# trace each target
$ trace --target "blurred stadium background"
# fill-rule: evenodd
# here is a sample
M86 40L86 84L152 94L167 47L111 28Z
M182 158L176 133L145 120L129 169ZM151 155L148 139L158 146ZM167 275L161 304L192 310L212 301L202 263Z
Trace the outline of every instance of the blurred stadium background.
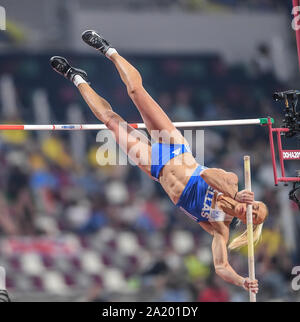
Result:
M103 95L122 116L130 122L141 121L111 63L80 42L81 32L89 28L98 30L141 71L146 87L174 121L251 118L272 115L279 126L282 118L282 106L272 102L272 91L300 87L294 33L290 26L291 1L263 0L72 0L25 0L2 0L0 5L6 9L7 31L0 31L0 103L1 123L93 123L97 122L72 85L51 70L48 61L52 55L65 55L75 65L87 70L93 87ZM248 301L248 293L224 283L214 274L210 249L211 237L172 205L157 183L152 182L134 166L97 166L95 155L100 142L96 142L96 132L2 132L0 136L0 265L6 268L8 290L16 301ZM249 153L252 158L253 187L257 198L262 200L270 207L270 215L266 223L262 241L256 248L256 268L260 286L259 301L299 301L300 294L291 289L291 268L300 264L299 238L300 226L299 210L288 199L288 187L274 187L266 129L258 127L232 127L205 130L205 166L235 170L242 179L242 156ZM230 260L239 273L247 276L247 261L246 250L230 253ZM290 161L288 171L293 175L297 165Z

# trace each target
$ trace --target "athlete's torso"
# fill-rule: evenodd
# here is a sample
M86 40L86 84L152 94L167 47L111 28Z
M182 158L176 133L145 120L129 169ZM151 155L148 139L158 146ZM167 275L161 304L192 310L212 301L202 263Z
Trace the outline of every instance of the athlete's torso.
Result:
M191 154L189 147L177 144L169 146L165 144L157 143L152 146L152 162L151 173L154 178L159 181L166 192L175 205L181 209L196 222L217 221L225 221L227 216L219 209L212 207L214 195L215 197L217 192L207 184L201 176L202 172L207 168L199 165Z
M166 192L174 204L178 204L177 203L190 178L194 172L198 165L191 153L184 153L168 161L161 171L159 177L159 181L163 188Z

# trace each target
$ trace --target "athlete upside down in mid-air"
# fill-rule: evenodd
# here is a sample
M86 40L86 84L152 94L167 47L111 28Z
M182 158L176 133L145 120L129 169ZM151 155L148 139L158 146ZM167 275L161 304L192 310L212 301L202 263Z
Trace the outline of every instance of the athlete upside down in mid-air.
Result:
M262 224L266 219L268 212L267 207L261 202L254 201L254 193L245 190L238 192L238 178L236 174L219 169L207 168L198 164L192 155L186 141L161 108L146 91L142 84L142 79L138 71L127 61L98 34L94 31L88 30L82 34L83 41L95 48L112 61L117 69L130 97L139 111L150 135L156 143L151 145L150 141L138 131L132 127L113 111L109 103L101 97L88 85L86 72L70 66L65 58L57 56L52 57L50 61L52 68L57 72L73 82L96 117L106 125L108 129L112 131L117 142L130 158L134 160L141 169L154 179L158 180L174 204L179 207L202 227L206 231L213 236L212 249L214 264L216 273L226 281L256 293L258 292L258 282L243 277L237 274L228 262L227 245L229 238L229 230L232 219L236 217L245 223L246 219L246 204L253 204L254 241L258 240L262 229ZM232 241L228 248L233 249L247 244L247 237L245 233Z

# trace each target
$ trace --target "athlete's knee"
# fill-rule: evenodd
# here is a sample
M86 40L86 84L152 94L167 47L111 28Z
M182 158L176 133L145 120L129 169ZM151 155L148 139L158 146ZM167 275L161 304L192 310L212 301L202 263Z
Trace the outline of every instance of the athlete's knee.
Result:
M116 124L120 124L123 120L119 115L112 110L107 110L102 114L103 122L108 128L110 128Z
M138 95L144 88L143 87L142 80L141 76L137 70L137 74L133 77L133 81L132 79L127 86L127 90L128 94L130 97Z

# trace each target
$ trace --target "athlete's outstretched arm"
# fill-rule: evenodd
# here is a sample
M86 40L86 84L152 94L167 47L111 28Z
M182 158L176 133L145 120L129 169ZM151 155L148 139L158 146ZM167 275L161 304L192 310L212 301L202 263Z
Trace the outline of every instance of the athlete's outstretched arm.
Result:
M215 270L218 275L227 282L234 284L238 286L243 286L244 282L245 279L241 276L239 275L233 270L228 261L228 256L227 252L226 241L223 235L215 231L214 230L212 246L212 251Z
M238 191L238 179L237 175L231 172L226 172L225 170L217 168L208 168L210 169L205 169L201 174L201 176L207 184L211 186L213 188L222 193L226 196L230 197L234 199Z
M246 290L251 289L254 293L258 293L258 281L252 281L248 278L245 278L237 274L231 266L228 261L227 242L228 242L229 228L228 230L228 235L227 232L224 233L217 230L214 230L213 234L212 251L215 270L217 275L218 275L225 281L238 286L242 287Z
M231 172L226 172L225 170L217 168L210 168L204 170L201 175L205 182L218 191L231 198L241 203L246 203L250 204L254 202L254 193L246 190L238 191L238 178L236 174Z

